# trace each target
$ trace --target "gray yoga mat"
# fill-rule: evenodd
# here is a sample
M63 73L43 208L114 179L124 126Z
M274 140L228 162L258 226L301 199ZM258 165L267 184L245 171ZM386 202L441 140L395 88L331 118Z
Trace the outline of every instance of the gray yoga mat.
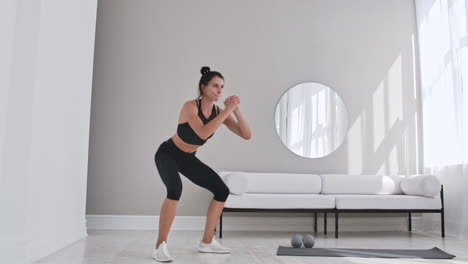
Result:
M450 259L456 256L447 253L436 247L429 249L362 249L340 248L298 248L279 246L277 253L277 255L288 256L315 256L338 257L352 257L375 258L411 258L434 259Z

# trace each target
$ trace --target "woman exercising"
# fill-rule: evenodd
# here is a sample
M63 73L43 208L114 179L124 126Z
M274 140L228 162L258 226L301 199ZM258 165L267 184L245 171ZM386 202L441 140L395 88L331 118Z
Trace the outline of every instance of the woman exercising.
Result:
M250 127L240 110L240 97L233 95L224 100L225 109L222 109L213 103L220 99L224 85L224 78L219 72L211 71L209 67L202 67L201 71L202 75L199 84L199 95L197 99L185 102L179 115L177 131L171 138L163 142L159 147L155 155L155 163L161 178L167 189L167 194L160 211L158 239L152 255L155 260L162 262L169 262L173 260L167 249L167 239L170 228L175 217L177 204L182 192L182 184L179 172L196 184L211 191L214 195L208 209L204 235L198 246L199 252L208 253L229 253L230 249L221 245L214 237L214 231L225 202L229 194L229 189L217 173L197 158L195 154L198 148L211 138L216 130L221 124L225 124L232 132L247 140L252 138ZM233 112L237 120L232 117Z

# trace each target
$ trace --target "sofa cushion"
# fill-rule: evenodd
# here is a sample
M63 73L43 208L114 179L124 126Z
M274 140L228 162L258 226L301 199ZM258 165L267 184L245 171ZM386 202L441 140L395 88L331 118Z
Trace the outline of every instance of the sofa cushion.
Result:
M225 182L229 189L231 194L240 195L246 192L248 188L248 181L245 175L245 173L239 172L235 173L231 173L226 175L225 178Z
M439 197L427 197L407 195L329 195L335 197L336 207L338 209L437 209L441 209L441 201Z
M285 173L270 173L248 172L223 171L219 173L226 183L227 175L238 174L242 174L247 180L247 189L246 193L286 193L299 194L304 193L313 194L317 194L321 192L321 179L319 175L311 174Z
M223 179L224 182L226 177L226 176L234 172L232 171L221 171L217 172L219 176Z
M224 206L226 208L253 208L276 209L291 209L293 208L297 209L301 208L312 209L331 209L335 207L335 200L333 196L322 195L318 194L270 194L250 193L246 193L242 195L229 195Z
M403 176L395 175L388 176L382 175L359 175L337 174L321 174L322 184L322 193L325 194L403 194L400 186Z
M411 195L419 195L423 196L432 197L438 195L441 189L441 185L439 179L433 175L423 175L420 174L416 175L412 175L404 178L401 184L402 191L406 194Z

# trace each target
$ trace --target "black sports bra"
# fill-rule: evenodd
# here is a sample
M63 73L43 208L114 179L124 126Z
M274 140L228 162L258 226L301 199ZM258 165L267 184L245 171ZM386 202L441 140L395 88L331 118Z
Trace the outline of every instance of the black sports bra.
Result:
M198 145L202 145L210 138L214 135L214 133L209 136L206 140L204 140L198 136L195 132L190 126L188 122L184 122L186 123L179 123L177 129L177 133L180 138L185 142L189 144ZM219 113L218 109L214 104L211 114L208 119L204 116L202 111L201 108L201 99L196 100L198 107L198 115L201 119L204 125L205 125L216 117Z

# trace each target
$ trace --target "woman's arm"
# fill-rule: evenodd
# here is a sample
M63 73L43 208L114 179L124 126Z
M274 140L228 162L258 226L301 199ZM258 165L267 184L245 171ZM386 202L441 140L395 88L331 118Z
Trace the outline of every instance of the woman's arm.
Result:
M234 133L243 138L249 141L252 137L251 129L250 128L247 121L244 116L241 112L239 106L237 106L237 108L233 111L237 121L234 118L231 114L225 119L224 124Z
M235 104L233 103L228 104L228 105L224 111L220 113L217 117L212 120L205 125L198 116L198 110L197 106L193 103L189 101L185 103L182 110L187 118L189 124L197 135L205 141L210 135L214 133L216 129L220 126L231 113L235 108Z

